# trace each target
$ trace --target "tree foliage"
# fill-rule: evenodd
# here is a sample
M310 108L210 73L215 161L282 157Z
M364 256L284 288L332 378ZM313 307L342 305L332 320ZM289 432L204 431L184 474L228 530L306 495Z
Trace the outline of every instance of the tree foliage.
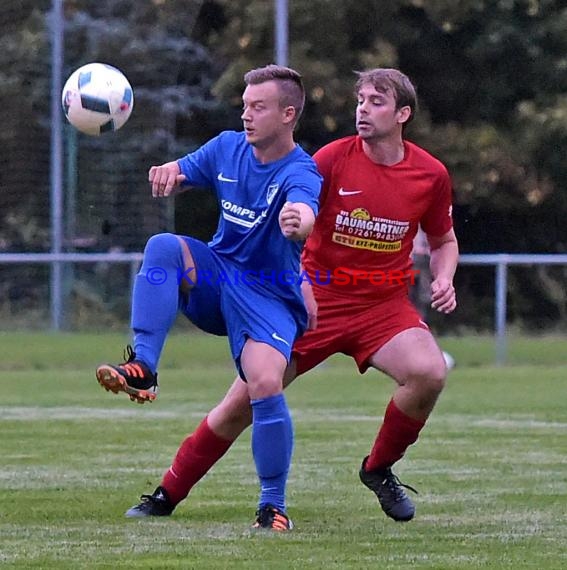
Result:
M353 133L353 70L379 66L395 66L407 73L418 87L421 110L408 135L444 161L452 173L455 189L455 223L463 252L496 252L541 253L564 252L567 245L567 226L563 221L567 212L567 182L565 156L567 152L567 97L567 8L563 2L551 0L313 0L305 2L291 0L290 5L290 64L303 72L310 98L298 132L300 141L312 151L334 138ZM209 39L208 46L223 55L228 64L217 85L218 92L228 100L237 100L241 71L273 60L274 25L270 3L259 0L217 0L213 3L226 14L227 25ZM567 298L564 292L565 270L545 268L537 272L512 272L511 286L519 313L526 308L537 321L542 305L551 320L566 311ZM490 295L490 279L475 280L465 268L460 273L466 295ZM525 291L537 291L541 303L526 302Z
M567 245L567 165L567 6L558 0L289 0L289 65L303 72L308 94L307 106L296 135L307 150L313 151L333 139L354 132L353 71L376 66L397 66L409 75L418 87L421 110L407 135L447 163L454 180L456 229L464 252L564 252ZM104 169L118 171L128 163L130 170L107 184L115 211L101 216L115 225L121 208L137 204L146 188L136 181L132 202L120 198L116 186L132 188L131 171L144 172L148 165L185 152L224 128L240 128L242 77L245 70L274 61L274 7L277 0L65 0L65 74L84 62L102 60L124 69L135 88L136 110L126 129L114 138L84 143L91 150L111 149L103 161ZM49 136L49 1L5 0L0 13L7 23L0 44L0 94L4 149L40 170L42 175L0 173L2 186L14 186L17 178L23 180L19 195L28 193L30 200L13 199L14 193L2 192L0 212L10 212L9 220L33 220L18 239L0 233L4 243L22 244L24 234L42 242L40 212L45 212L48 181L46 156ZM523 283L520 273L512 278L515 299L526 299L532 286L563 315L567 302L558 292L565 276L560 269L530 276L536 283ZM196 208L183 199L178 202L177 229L195 229L202 238L211 227L201 221L214 215L214 200L199 200ZM163 224L149 216L130 246L139 249L147 233ZM476 284L465 283L467 292L475 291ZM43 199L38 198L37 185L43 186Z
M488 241L463 229L463 244L466 251L563 251L567 234L563 223L554 228L554 239L549 239L550 224L554 224L557 207L565 208L565 126L567 75L567 9L561 1L468 0L406 1L396 0L311 0L310 2L290 1L290 64L304 73L310 100L298 136L312 150L331 139L353 131L352 71L375 66L399 66L417 85L422 110L410 136L442 158L450 168L455 181L456 202L470 219L479 213L489 223L491 212L500 217L509 211L524 217L549 218L546 229L533 227L536 235L526 236L524 227L502 229L502 235ZM269 2L258 0L239 1L216 0L215 5L225 12L228 24L207 43L212 50L222 54L228 64L216 87L227 100L238 98L242 70L273 60L273 12Z

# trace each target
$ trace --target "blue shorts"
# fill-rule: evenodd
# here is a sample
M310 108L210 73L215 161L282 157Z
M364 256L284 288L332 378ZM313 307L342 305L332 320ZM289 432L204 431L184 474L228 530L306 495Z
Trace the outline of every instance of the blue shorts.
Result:
M284 355L289 363L293 343L303 332L304 308L301 314L282 299L278 298L245 283L239 277L238 269L209 248L207 244L190 237L180 236L190 249L195 265L197 276L187 300L182 301L180 309L187 318L203 331L220 336L228 336L231 353L239 373L244 377L240 362L241 353L247 338L270 345Z

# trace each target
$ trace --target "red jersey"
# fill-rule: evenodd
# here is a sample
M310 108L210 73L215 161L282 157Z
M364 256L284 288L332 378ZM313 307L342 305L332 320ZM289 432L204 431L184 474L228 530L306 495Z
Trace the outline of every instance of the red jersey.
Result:
M404 140L404 159L395 165L387 166L374 163L364 153L360 137L355 135L337 140L320 149L313 157L324 180L320 198L320 209L312 232L306 242L302 257L303 266L315 287L324 286L327 291L363 301L386 297L406 291L413 278L411 255L414 238L420 224L427 234L442 236L452 228L451 206L452 202L452 185L448 172L441 162L413 143Z

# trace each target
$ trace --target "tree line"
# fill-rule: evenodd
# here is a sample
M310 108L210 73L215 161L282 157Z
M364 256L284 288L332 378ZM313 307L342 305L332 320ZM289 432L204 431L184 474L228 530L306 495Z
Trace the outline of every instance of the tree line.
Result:
M429 2L410 0L289 0L289 64L303 74L309 98L297 132L299 142L311 153L331 140L354 132L354 71L377 66L396 67L407 73L417 86L421 109L406 135L446 163L454 180L454 219L463 253L564 253L567 243L567 162L567 9L560 0L437 0ZM267 0L66 0L65 5L65 74L88 61L104 61L122 69L133 83L136 98L133 119L113 139L79 140L79 227L99 237L97 244L124 240L124 249L139 249L152 231L169 228L206 237L215 223L216 201L206 194L178 197L174 214L155 216L155 205L141 198L146 167L185 153L224 128L239 129L243 72L274 60L274 2ZM1 173L0 215L4 217L0 234L0 247L12 251L45 247L47 231L45 192L38 199L37 188L48 184L49 94L49 0L4 0L0 18L8 23L0 40L0 59L3 78L0 89L4 149L20 163L21 175ZM512 271L510 281L511 318L534 328L560 325L567 308L563 267ZM457 278L462 306L451 325L491 326L492 271L462 267ZM88 170L89 156L96 156L115 177L107 183L80 173ZM143 222L120 234L120 210L131 207L141 209ZM100 199L101 187L111 197L100 204L100 220L88 209ZM127 198L115 188L129 188ZM38 172L25 173L30 163ZM27 144L32 132L34 145Z

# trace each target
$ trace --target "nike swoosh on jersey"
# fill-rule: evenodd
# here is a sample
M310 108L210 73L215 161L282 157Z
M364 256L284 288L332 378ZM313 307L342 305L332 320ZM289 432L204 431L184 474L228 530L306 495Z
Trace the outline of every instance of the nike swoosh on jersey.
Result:
M228 178L224 176L222 172L220 172L217 177L218 180L222 182L223 182L235 183L239 181L236 179Z
M272 338L279 341L284 343L289 346L290 346L288 342L283 338L278 335L275 332L271 334Z
M350 191L345 190L341 187L338 192L339 195L342 196L347 196L354 195L362 193L363 192L358 190Z

